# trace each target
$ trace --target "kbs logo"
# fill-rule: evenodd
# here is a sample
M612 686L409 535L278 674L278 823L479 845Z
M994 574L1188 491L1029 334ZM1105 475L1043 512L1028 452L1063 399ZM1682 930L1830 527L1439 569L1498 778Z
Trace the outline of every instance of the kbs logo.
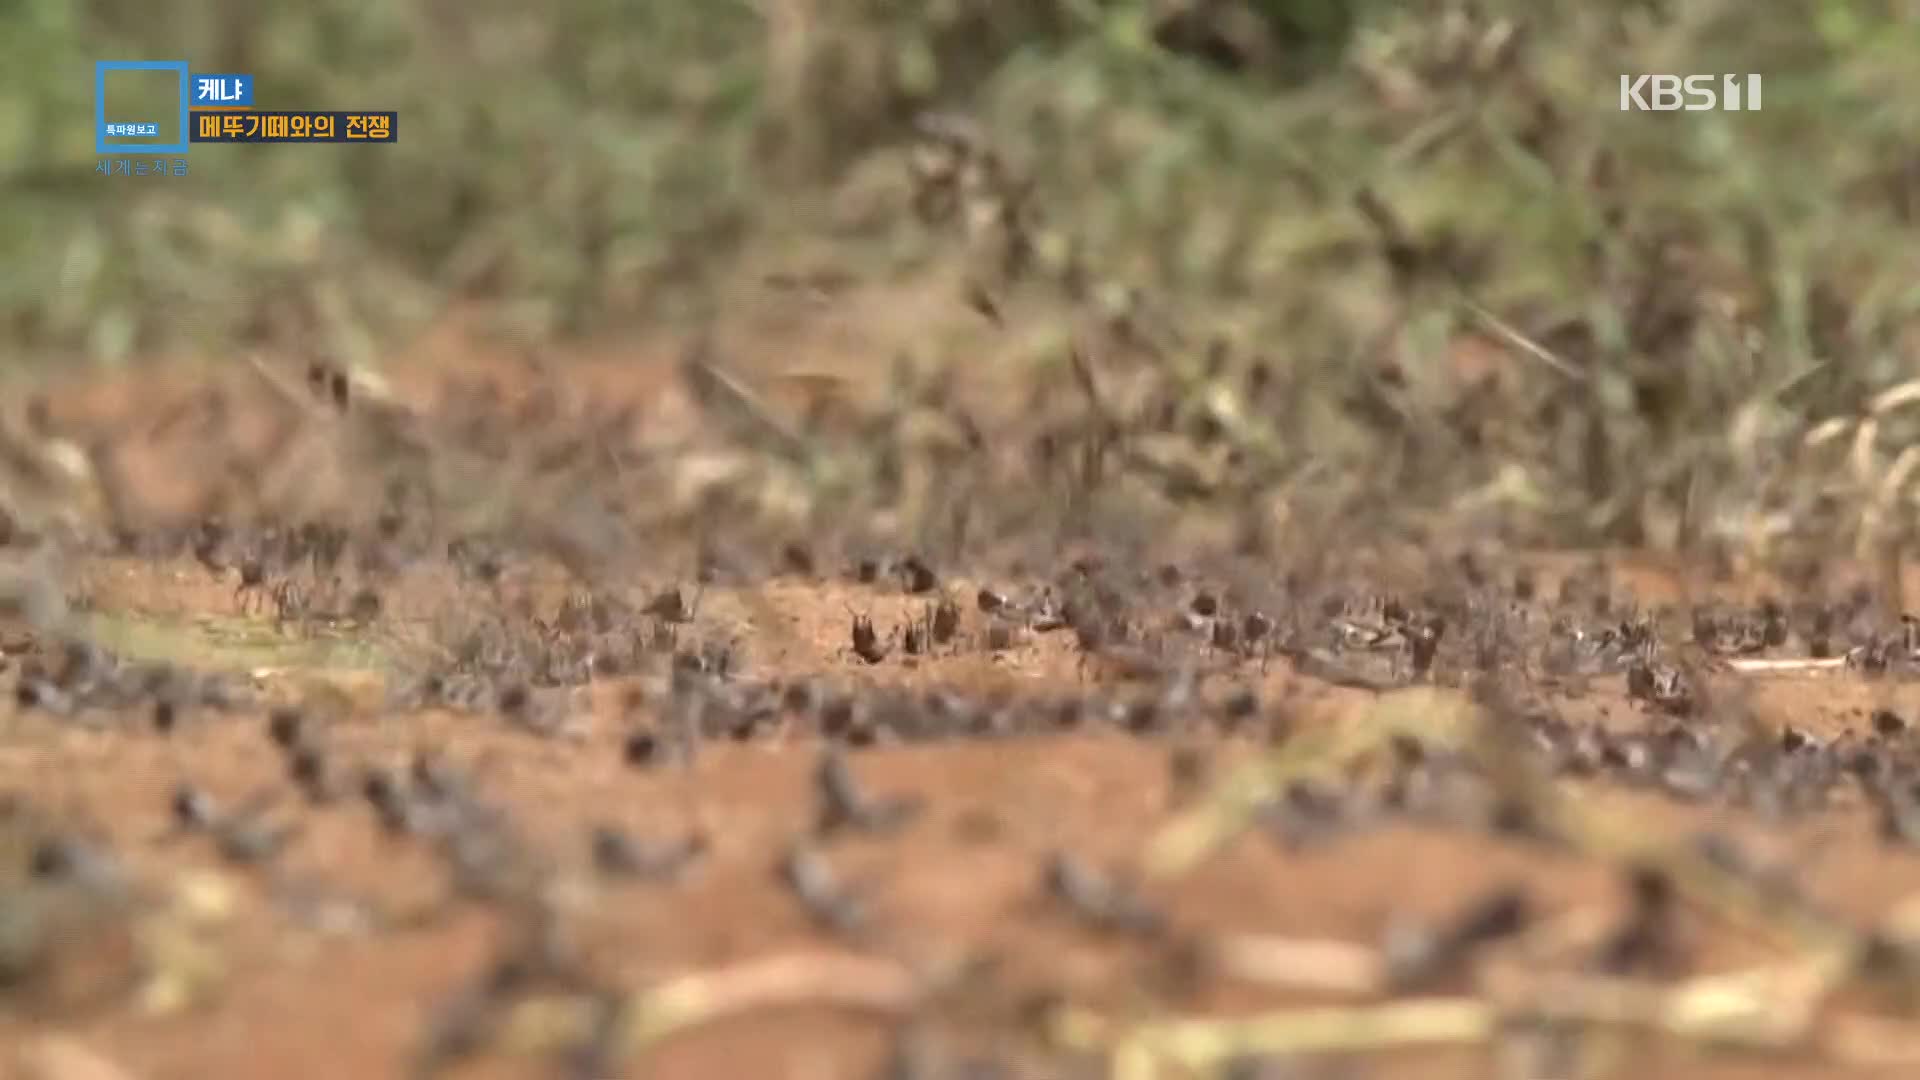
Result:
M1759 74L1717 76L1707 75L1682 76L1674 75L1641 75L1636 77L1622 74L1620 78L1620 111L1709 111L1717 109L1728 111L1760 111L1762 98L1762 78Z

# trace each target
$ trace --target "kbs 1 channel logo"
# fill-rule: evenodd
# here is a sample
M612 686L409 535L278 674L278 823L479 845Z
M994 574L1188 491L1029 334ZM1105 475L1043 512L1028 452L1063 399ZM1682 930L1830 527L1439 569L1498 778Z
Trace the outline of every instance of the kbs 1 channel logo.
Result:
M1622 74L1619 78L1619 107L1621 111L1760 111L1762 107L1762 76L1758 74L1735 75Z
M100 160L93 171L102 175L188 176L187 152L194 143L340 143L391 144L398 139L397 115L394 111L258 109L255 104L255 80L252 75L192 73L187 61L95 61L95 144ZM110 119L109 92L114 91Z

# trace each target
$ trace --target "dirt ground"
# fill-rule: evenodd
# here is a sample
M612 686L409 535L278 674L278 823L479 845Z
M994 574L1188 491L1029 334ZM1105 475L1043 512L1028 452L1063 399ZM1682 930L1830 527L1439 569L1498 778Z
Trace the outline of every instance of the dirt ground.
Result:
M1103 1075L1110 1061L1049 1043L1046 1002L1133 1020L1481 997L1491 976L1465 961L1404 995L1377 984L1322 985L1422 926L1434 932L1503 887L1523 895L1528 931L1615 925L1633 910L1622 863L1497 830L1382 812L1316 841L1256 827L1187 872L1142 880L1138 898L1166 924L1158 935L1113 931L1047 887L1052 853L1125 883L1147 878L1141 853L1233 769L1317 732L1367 729L1391 700L1428 712L1471 698L1466 689L1369 690L1272 651L1225 657L1197 646L1199 713L1217 714L1237 689L1256 703L1234 733L1206 723L991 723L992 715L1056 715L1059 701L1141 701L1109 656L1086 657L1073 632L1021 632L1000 649L976 647L994 622L973 600L984 581L943 567L941 589L964 600L954 646L868 664L849 654L849 612L871 612L882 637L929 606L889 575L863 585L833 568L710 586L678 639L731 642L739 651L732 683L839 688L856 712L846 762L871 800L914 799L897 826L847 830L808 848L867 909L866 931L844 936L823 925L779 875L784 854L813 830L821 749L816 704L782 706L752 737L676 741L676 701L657 672L597 672L578 685L534 689L526 708L407 703L405 663L358 663L354 636L404 636L481 593L552 620L559 577L509 564L491 592L460 584L443 560L392 570L372 630L291 629L222 571L180 552L69 552L59 565L60 586L123 664L141 656L229 680L231 704L180 703L162 731L153 700L64 710L21 698L48 644L28 640L0 667L0 792L10 799L0 932L0 1035L16 1077L321 1078L418 1075L465 993L502 960L558 953L533 990L472 1014L475 1042L448 1074L788 1078ZM1883 997L1846 988L1775 1046L1742 1050L1651 1036L1646 1014L1592 1039L1519 1032L1397 1047L1385 1032L1351 1053L1282 1052L1215 1075L1445 1077L1601 1075L1710 1078L1914 1075L1913 1041ZM1802 896L1780 904L1863 934L1920 898L1920 856L1888 839L1860 785L1835 785L1814 807L1766 814L1719 790L1690 797L1602 770L1552 781L1589 818L1618 825L1650 850L1727 837L1757 866L1788 871ZM1712 666L1693 688L1718 708L1677 716L1717 737L1869 744L1880 712L1920 719L1920 683L1845 667L1773 672ZM585 999L578 986L625 992L783 957L807 973L795 1000L665 1032L619 1062L555 1064L566 1043L528 1002ZM491 879L423 835L392 835L359 789L369 768L406 773L418 759L461 779L404 782L469 791L512 816L515 868ZM148 424L95 457L138 493L156 531L195 520L208 504L203 444ZM1673 955L1633 974L1648 986L1790 958L1771 915L1743 927L1690 898L1672 917ZM85 439L247 374L171 374L46 389L44 426ZM1617 735L1663 731L1674 719L1616 669L1579 679L1528 681L1526 709ZM1343 946L1278 980L1182 965L1199 944L1254 936ZM184 784L227 809L269 790L277 801L259 816L295 827L275 854L251 857L217 824L183 828L174 805ZM662 843L697 835L707 846L671 881L597 870L589 832L600 824ZM936 692L979 705L983 734L914 741L859 713L908 699L927 711ZM1614 601L1621 611L1677 602L1686 576L1651 559L1609 555ZM670 370L620 358L581 361L583 395L671 396ZM296 710L306 746L331 778L303 796L273 735L275 708ZM51 837L109 856L140 886L128 901L67 863L49 869ZM456 348L431 341L390 370L398 394L422 402ZM239 410L221 426L230 454L243 457L276 437ZM917 1005L896 989L909 973L960 968L951 987ZM460 371L513 370L512 358L459 356ZM1531 559L1546 584L1585 559ZM1772 584L1735 578L1725 592L1762 595ZM639 597L667 583L664 576L621 583ZM326 479L297 471L277 482L292 490ZM1805 656L1798 634L1768 657ZM900 1059L924 1032L927 1061ZM1522 1060L1522 1048L1582 1048Z

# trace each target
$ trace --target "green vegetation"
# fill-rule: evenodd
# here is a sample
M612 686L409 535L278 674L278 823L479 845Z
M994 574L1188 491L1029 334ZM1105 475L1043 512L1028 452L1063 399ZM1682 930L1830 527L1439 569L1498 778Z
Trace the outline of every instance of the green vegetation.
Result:
M370 635L347 630L325 632L306 625L281 629L259 618L200 615L182 619L148 615L92 613L86 617L86 630L90 639L131 661L177 664L198 670L249 673L262 668L312 671L360 671L383 672L395 664L388 648Z
M0 102L10 198L0 299L14 355L114 360L157 351L218 355L240 344L319 349L365 362L458 298L483 301L501 328L545 338L590 337L714 313L725 282L762 252L827 251L864 279L907 280L981 252L951 227L930 228L911 211L912 118L929 108L967 115L1005 166L1039 270L1009 281L1001 257L989 285L1061 310L1083 275L1101 302L1169 312L1183 332L1169 362L1201 379L1209 340L1223 334L1237 363L1264 357L1286 389L1284 413L1260 416L1275 470L1325 476L1336 501L1392 490L1546 540L1791 542L1796 529L1888 521L1906 474L1885 480L1896 450L1920 435L1896 410L1879 419L1861 456L1852 428L1809 450L1807 432L1914 372L1920 170L1920 29L1907 3L1828 0L1631 4L1275 0L1187 4L1076 0L718 0L703 4L365 2L213 3L160 20L133 0L22 0L0 53L21 93ZM393 148L227 146L195 149L189 181L135 184L90 175L90 62L138 56L189 56L197 69L255 72L263 103L399 109L402 137ZM1762 113L1620 113L1617 76L1637 71L1764 74ZM1492 343L1494 379L1476 380L1461 361L1469 340ZM1063 334L1033 336L1027 359L1058 360ZM1247 62L1228 71L1200 55L1212 38Z

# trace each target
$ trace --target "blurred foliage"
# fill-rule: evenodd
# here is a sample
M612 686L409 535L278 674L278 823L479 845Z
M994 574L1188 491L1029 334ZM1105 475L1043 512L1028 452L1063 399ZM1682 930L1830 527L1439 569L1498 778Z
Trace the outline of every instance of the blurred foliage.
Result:
M1910 0L1780 0L1764 15L1731 0L1606 5L1486 0L717 0L704 4L559 0L553 4L220 0L159 19L131 0L15 0L0 57L21 92L0 99L9 202L0 303L17 353L102 358L260 343L322 349L360 361L456 299L485 300L503 325L540 338L593 335L680 315L712 316L725 275L751 252L822 239L850 264L909 274L951 257L955 235L914 220L907 176L914 118L931 109L966 115L1022 184L1040 260L1071 297L1086 278L1177 311L1187 354L1217 333L1276 372L1289 391L1274 424L1285 449L1367 490L1411 490L1556 534L1641 542L1790 532L1780 521L1819 520L1832 484L1801 484L1806 429L1915 371L1913 236L1920 203L1920 12ZM186 183L92 177L90 62L132 56L187 56L196 69L254 72L263 104L399 109L402 137L393 148L197 147ZM1654 114L1618 110L1618 76L1631 72L1762 73L1764 111ZM1894 448L1920 435L1890 416L1873 436ZM1467 371L1474 346L1497 354L1491 379ZM1856 461L1847 484L1879 475Z
M508 323L533 334L584 334L701 297L699 273L750 237L773 192L790 212L795 179L826 182L858 155L896 136L921 105L958 98L1090 36L1121 7L1086 0L1025 3L726 0L700 5L575 0L537 11L505 2L370 4L349 0L293 5L222 2L182 8L161 20L130 0L19 0L0 54L21 94L5 99L6 181L16 199L1 236L11 252L2 299L9 338L31 352L84 353L103 359L183 346L213 351L237 341L317 339L331 349L365 355L381 333L425 319L438 303L456 295L500 302ZM187 57L195 70L253 72L263 106L395 108L404 134L393 149L197 146L188 183L140 185L92 176L90 64L97 59ZM1339 5L1275 4L1293 34L1309 32Z

